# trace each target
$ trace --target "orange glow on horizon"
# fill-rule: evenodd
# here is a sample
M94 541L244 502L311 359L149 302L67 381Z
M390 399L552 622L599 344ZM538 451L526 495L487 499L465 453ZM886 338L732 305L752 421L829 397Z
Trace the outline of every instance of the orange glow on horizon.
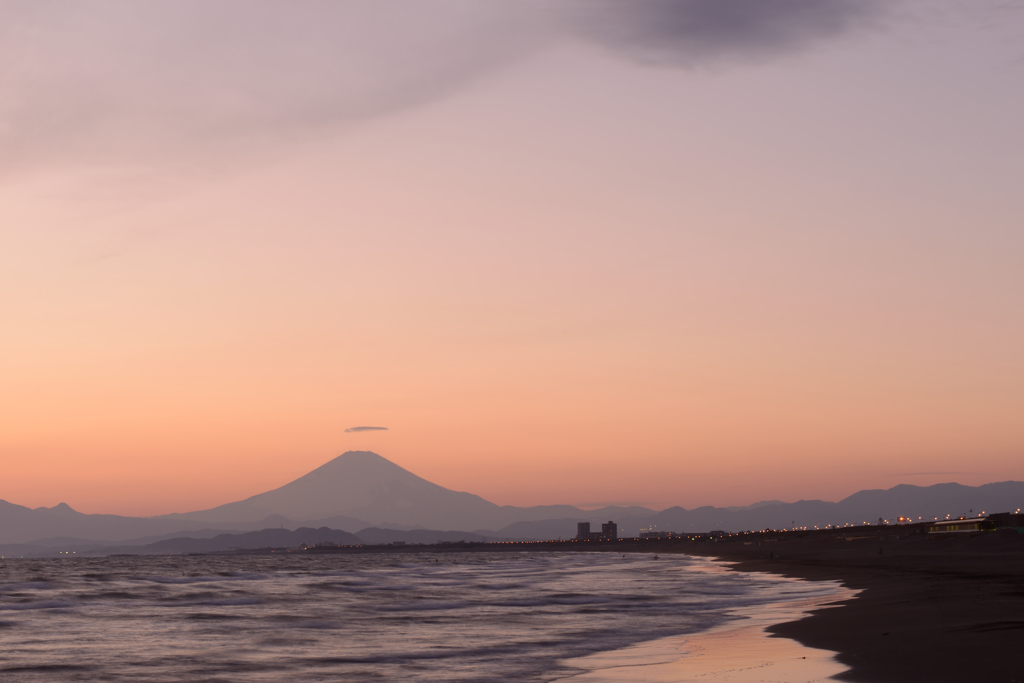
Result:
M1005 44L976 36L903 41L902 28L872 41L841 43L788 60L657 69L570 41L531 50L499 69L387 111L366 108L334 125L288 114L259 116L220 147L206 139L229 126L218 118L172 129L138 127L149 100L80 139L55 137L21 165L0 159L0 499L32 507L66 503L83 512L150 515L210 508L282 486L347 450L372 450L431 482L507 505L741 506L762 500L839 499L862 489L956 481L970 485L1024 478L1024 251L1019 184L1024 98L1007 86ZM387 426L388 432L345 433L358 424Z

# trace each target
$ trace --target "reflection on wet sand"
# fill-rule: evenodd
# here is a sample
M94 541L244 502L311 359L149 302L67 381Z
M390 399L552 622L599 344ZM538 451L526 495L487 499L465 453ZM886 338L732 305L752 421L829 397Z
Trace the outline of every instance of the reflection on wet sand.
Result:
M685 636L676 636L648 642L622 649L563 661L565 665L585 671L559 680L563 683L676 683L718 681L737 683L811 683L829 680L848 669L836 661L831 651L807 648L792 640L767 634L766 628L774 624L799 619L802 615L836 601L850 598L856 592L838 588L839 595L765 606L741 611L745 619L726 624L706 632Z

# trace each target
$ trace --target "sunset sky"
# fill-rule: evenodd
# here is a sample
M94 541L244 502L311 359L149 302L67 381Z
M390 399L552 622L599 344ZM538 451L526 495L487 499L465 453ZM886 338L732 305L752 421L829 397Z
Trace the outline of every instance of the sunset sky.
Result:
M861 489L955 481L971 485L1024 477L1024 2L1020 0L482 0L0 0L0 499L33 507L66 502L80 511L146 515L208 508L282 485L347 450L372 450L432 482L506 504L744 505L763 499L840 498Z

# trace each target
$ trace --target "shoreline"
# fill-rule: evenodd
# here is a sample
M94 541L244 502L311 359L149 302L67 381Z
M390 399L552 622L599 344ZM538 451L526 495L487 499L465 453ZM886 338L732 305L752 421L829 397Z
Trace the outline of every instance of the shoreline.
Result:
M835 651L809 647L792 638L777 636L770 631L774 626L802 619L817 611L830 608L838 602L853 598L856 592L830 581L815 583L833 583L834 593L737 608L731 612L739 617L703 631L644 641L619 649L563 660L560 664L583 671L552 679L550 683L697 683L701 681L726 679L738 683L822 683L836 680L835 676L849 669L837 660ZM725 571L732 570L726 562L715 562Z
M493 544L448 544L437 546L315 548L319 553L434 553L455 555L480 552L590 552L680 554L713 558L726 562L730 571L763 572L814 581L837 581L846 588L859 591L856 597L838 600L835 607L768 627L768 633L817 649L830 651L849 669L831 680L872 683L1024 683L1024 657L1019 652L1024 639L1024 534L1011 529L959 534L930 534L911 526L862 527L844 529L736 534L717 538L652 540L626 539L600 544L557 542ZM215 555L291 554L287 549L266 549Z
M1024 639L1024 534L991 532L934 538L921 534L906 536L877 536L851 541L795 536L769 544L717 543L699 547L660 548L659 552L709 556L731 563L730 570L744 572L767 572L795 578L839 581L846 588L859 591L855 597L837 600L834 608L817 610L798 619L770 626L768 632L812 648L831 650L848 670L834 676L834 680L862 683L1019 683L1024 681L1024 657L1020 649Z

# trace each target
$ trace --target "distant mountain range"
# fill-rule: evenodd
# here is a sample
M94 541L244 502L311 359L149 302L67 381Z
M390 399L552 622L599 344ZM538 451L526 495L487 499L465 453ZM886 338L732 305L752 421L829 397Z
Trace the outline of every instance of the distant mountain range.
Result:
M0 556L7 558L25 557L92 556L118 554L167 555L275 548L292 548L324 544L345 546L354 545L384 545L397 543L431 545L439 543L484 542L497 539L468 532L427 530L398 530L375 528L364 529L357 534L325 527L317 528L301 527L297 529L271 528L256 531L233 533L212 531L192 532L185 536L174 535L170 538L147 542L145 538L125 543L98 542L65 537L39 540L33 543L11 544L0 544Z
M143 547L182 537L200 540L237 532L283 532L299 529L328 529L392 542L395 532L425 532L432 540L412 540L418 534L410 534L408 542L442 541L437 530L460 532L464 540L497 539L550 539L574 537L577 522L617 521L621 535L635 535L642 528L673 531L741 530L871 522L903 516L928 519L949 515L1016 510L1024 505L1024 482L1002 482L973 487L952 483L924 487L901 485L885 490L863 490L837 502L815 500L792 502L766 501L743 507L651 510L643 507L609 507L587 511L568 505L525 507L499 506L470 493L452 491L425 480L374 453L353 451L344 454L281 488L204 511L145 518L81 514L63 503L54 507L32 509L0 500L0 553L17 554L17 548L90 547ZM260 540L260 547L277 544Z
M153 518L218 524L222 527L257 520L272 520L280 517L296 521L316 521L325 525L354 531L370 525L393 528L463 529L470 524L476 529L499 529L514 522L539 520L581 515L582 511L576 507L564 505L527 507L499 506L473 494L449 490L425 480L372 452L351 451L334 459L306 475L277 489L208 510ZM653 514L648 508L607 507L601 510L600 515Z

